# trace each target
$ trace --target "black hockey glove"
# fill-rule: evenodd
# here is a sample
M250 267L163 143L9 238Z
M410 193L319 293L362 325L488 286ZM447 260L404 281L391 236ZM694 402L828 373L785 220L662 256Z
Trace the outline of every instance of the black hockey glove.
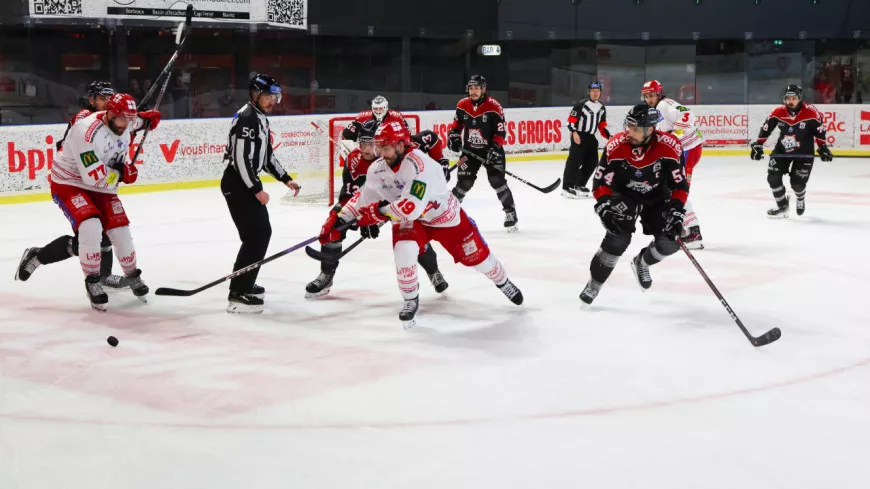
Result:
M666 220L664 228L664 233L670 238L675 239L681 235L683 224L685 217L685 209L683 204L679 200L673 199L670 202L670 206L665 216Z
M438 162L441 164L445 177L446 180L449 184L449 182L451 178L451 172L449 162L449 160L445 158L446 159L442 159Z
M487 164L492 166L499 167L504 163L504 153L502 147L496 142L491 143L487 154L486 159Z
M451 151L457 152L461 152L462 142L462 137L460 132L450 131L447 136L448 141L447 146Z
M595 205L594 208L600 219L602 224L608 232L615 234L626 234L631 232L631 225L635 216L630 216L617 211L613 208L611 196L602 197Z
M360 233L363 238L372 239L376 239L379 235L379 225L370 225L368 226L364 226L360 227Z
M826 144L823 144L818 147L818 153L821 161L826 162L831 162L834 156L829 148Z
M751 156L750 154L752 160L758 161L762 160L764 156L763 149L763 144L757 141L751 144Z

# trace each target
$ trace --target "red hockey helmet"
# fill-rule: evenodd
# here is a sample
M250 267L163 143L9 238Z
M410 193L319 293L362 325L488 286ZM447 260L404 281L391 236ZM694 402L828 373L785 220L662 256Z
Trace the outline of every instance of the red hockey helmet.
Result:
M107 104L107 110L111 111L114 117L120 117L130 119L135 119L138 114L136 103L134 99L131 95L122 93L115 93L109 100Z
M406 127L401 123L396 121L380 124L375 134L374 141L376 146L382 146L391 145L401 141L407 145L410 141L410 135Z
M663 92L663 85L659 81L655 80L652 80L645 82L642 88L642 94L654 94L661 95Z

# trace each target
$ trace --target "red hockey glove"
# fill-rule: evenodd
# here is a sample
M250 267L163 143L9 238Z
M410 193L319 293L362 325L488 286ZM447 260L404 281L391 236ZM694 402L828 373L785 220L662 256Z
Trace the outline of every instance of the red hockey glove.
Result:
M334 228L341 222L338 212L334 209L332 209L325 223L323 224L319 238L319 242L323 244L340 241L342 232Z
M121 172L121 179L124 184L131 184L135 183L138 177L138 170L134 164L125 164Z
M380 212L379 208L387 203L383 202L375 202L359 209L360 217L357 224L361 227L375 225L389 220L389 218Z
M150 130L156 129L161 119L161 115L159 111L155 110L150 110L146 111L140 112L139 111L138 116L146 121Z

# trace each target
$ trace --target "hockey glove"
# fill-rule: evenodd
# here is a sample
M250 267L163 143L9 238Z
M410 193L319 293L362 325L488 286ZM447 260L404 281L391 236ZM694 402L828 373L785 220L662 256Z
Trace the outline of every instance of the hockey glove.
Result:
M438 162L441 164L444 174L447 183L448 181L448 184L451 178L451 171L449 163L449 160L445 158L446 159L442 159Z
M332 208L326 221L323 225L320 233L319 240L320 244L326 244L332 242L336 242L341 240L342 231L335 229L340 223L344 222L339 216L338 212Z
M460 132L452 131L447 134L448 143L447 145L449 150L456 152L460 152L462 145L462 137Z
M140 112L139 111L138 116L146 121L146 127L148 127L152 130L156 129L161 119L161 115L159 111L155 110L150 110L146 111Z
M131 184L135 183L138 177L138 170L135 165L136 164L126 164L119 170L121 179L124 184Z
M666 220L665 225L663 230L665 234L672 239L675 239L681 235L683 224L685 217L685 209L683 204L678 200L672 199L668 210L665 215Z
M831 162L834 156L829 148L826 144L823 144L818 147L818 153L821 161L826 162Z
M364 226L360 227L360 233L363 238L371 239L375 239L379 236L379 232L380 226L378 225L371 225L369 226Z
M496 143L492 143L489 148L486 158L486 164L498 167L502 164L504 160L503 156L504 154L503 150L500 145Z
M750 156L752 160L758 161L762 160L764 156L763 149L763 144L757 141L751 144L751 154Z
M630 231L630 226L633 221L634 217L623 214L614 210L612 206L612 199L608 196L604 196L595 204L594 208L600 219L602 224L608 232L615 234L624 234Z
M390 219L386 215L382 214L379 208L386 205L390 202L382 201L373 203L359 209L360 216L358 220L358 223L361 229L367 226L377 225L382 222L388 221Z

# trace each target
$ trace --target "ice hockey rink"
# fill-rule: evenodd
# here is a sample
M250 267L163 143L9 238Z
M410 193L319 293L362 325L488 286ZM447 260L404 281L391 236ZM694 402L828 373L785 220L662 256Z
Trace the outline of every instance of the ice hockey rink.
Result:
M149 296L149 304L140 304L129 291L112 292L106 314L89 308L77 260L41 267L28 282L13 282L14 269L25 247L44 244L69 230L62 213L50 202L0 206L0 265L7 275L0 283L0 488L213 488L867 488L870 481L870 309L864 303L870 291L870 159L842 159L814 165L804 217L770 221L764 213L773 203L766 181L766 164L743 157L706 157L696 170L691 194L707 246L694 254L753 335L781 327L782 339L761 349L751 346L682 252L653 267L653 289L643 294L633 278L628 259L650 240L638 234L591 309L583 310L578 295L588 277L588 265L604 234L590 200L565 200L558 191L545 195L509 179L517 201L520 232L508 235L502 228L502 210L483 176L463 205L526 298L523 307L515 307L482 275L458 265L436 244L440 266L450 286L445 297L437 297L422 272L419 327L404 332L397 317L402 301L397 290L388 231L349 254L341 265L329 298L304 300L304 285L318 274L318 264L300 250L263 267L258 282L267 288L266 313L249 318L225 314L226 285L186 298ZM124 196L144 280L152 287L194 288L230 273L239 242L218 188ZM286 189L271 183L272 254L319 233L326 207L277 205ZM543 186L562 176L563 158L509 164L508 169ZM109 334L121 340L117 349L105 344Z

